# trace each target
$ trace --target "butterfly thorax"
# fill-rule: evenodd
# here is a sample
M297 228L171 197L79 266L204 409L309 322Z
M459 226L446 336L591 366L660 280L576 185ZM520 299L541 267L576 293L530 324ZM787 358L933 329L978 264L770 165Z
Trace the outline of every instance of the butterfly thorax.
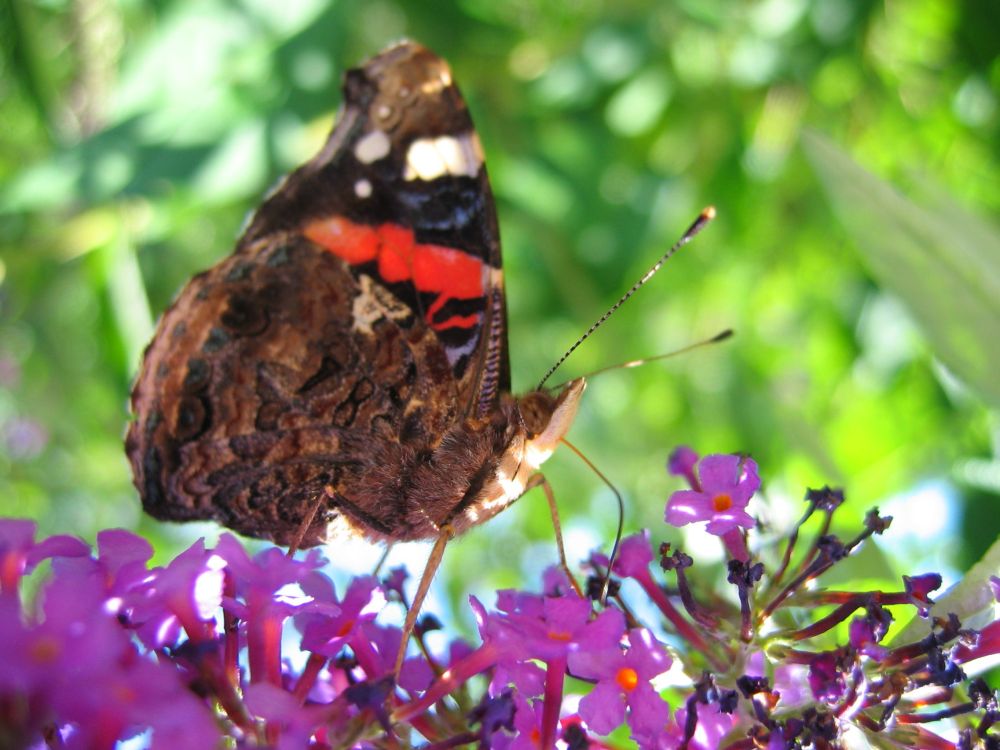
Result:
M455 533L459 533L492 517L520 498L543 462L549 457L572 423L586 382L580 379L570 383L557 395L542 391L531 392L518 398L505 394L501 399L501 407L495 419L506 424L509 439L501 450L486 458L478 470L470 474L475 478L450 510L448 522ZM445 466L451 458L460 465L466 452L461 440L452 441L445 438L440 449Z
M373 456L369 470L352 484L353 498L339 497L334 500L341 511L327 529L328 538L335 538L345 531L376 540L415 540L436 538L446 526L456 535L493 517L520 497L531 479L571 425L585 383L577 379L557 395L537 391L518 398L504 393L497 409L484 417L467 418L448 430L433 447L388 443L380 455ZM373 511L380 515L380 523L373 523ZM364 509L370 509L367 516L358 515Z

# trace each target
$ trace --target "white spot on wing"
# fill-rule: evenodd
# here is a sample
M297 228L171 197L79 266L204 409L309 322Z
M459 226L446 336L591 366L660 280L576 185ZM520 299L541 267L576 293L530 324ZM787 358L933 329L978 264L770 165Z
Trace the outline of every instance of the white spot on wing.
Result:
M420 139L413 142L408 149L404 179L409 180L420 179L426 181L445 174L444 164L437 152L433 140L427 139Z
M361 163L368 164L383 158L389 154L391 148L391 144L389 138L384 131L376 130L367 134L360 139L355 146L354 151L355 156Z
M355 194L360 198L367 198L371 196L373 188L370 182L366 179L362 178L355 182L354 187Z
M475 177L478 173L483 161L481 146L475 133L471 132L455 136L444 135L433 138L418 139L411 143L407 153L404 179L410 181L417 179L427 181L446 175Z
M435 141L436 148L445 166L446 171L450 174L461 174L467 172L469 168L469 162L462 148L461 142L455 138L442 137Z
M438 71L438 76L429 78L421 84L421 92L427 95L433 95L452 85L452 79L450 71L446 66L442 66Z
M372 325L380 319L401 320L406 318L410 313L410 309L385 288L375 284L369 275L361 275L359 279L360 291L353 301L352 311L353 321L353 328L358 331L369 335L373 334Z

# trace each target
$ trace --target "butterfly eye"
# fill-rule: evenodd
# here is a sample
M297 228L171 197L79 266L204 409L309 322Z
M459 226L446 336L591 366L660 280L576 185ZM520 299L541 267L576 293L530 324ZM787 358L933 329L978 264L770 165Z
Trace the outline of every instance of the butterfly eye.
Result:
M529 438L533 437L544 430L550 420L556 404L556 400L546 393L536 391L523 396L518 403L523 423L527 429Z

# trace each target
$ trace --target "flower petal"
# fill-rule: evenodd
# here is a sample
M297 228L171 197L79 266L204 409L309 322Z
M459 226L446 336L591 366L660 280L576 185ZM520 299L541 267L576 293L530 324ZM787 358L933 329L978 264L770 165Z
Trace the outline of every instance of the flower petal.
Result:
M704 457L699 466L699 475L701 479L702 488L705 493L714 494L719 491L731 492L736 486L740 477L740 464L742 460L740 456L731 454L712 454Z
M620 689L614 681L609 680L599 682L590 693L581 699L579 707L579 714L587 723L591 730L598 734L605 735L610 733L624 722L625 716L625 702L621 693Z

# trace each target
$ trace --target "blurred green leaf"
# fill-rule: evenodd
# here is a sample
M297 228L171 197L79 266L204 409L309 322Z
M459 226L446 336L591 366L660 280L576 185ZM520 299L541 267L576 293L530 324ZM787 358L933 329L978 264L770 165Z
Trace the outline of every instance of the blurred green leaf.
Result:
M1000 232L951 202L940 201L923 207L902 196L894 187L857 165L845 152L818 134L804 135L805 150L819 177L839 218L859 247L864 261L881 284L901 298L930 341L935 352L949 368L995 406L1000 407L1000 287Z

